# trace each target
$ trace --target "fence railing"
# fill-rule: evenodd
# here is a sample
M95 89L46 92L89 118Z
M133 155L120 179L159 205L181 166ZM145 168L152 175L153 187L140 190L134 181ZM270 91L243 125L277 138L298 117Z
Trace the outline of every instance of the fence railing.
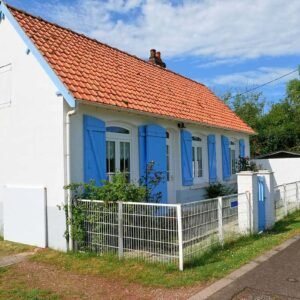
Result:
M296 181L298 182L287 183L289 184L284 184L276 186L274 190L275 210L276 221L277 221L283 218L289 214L299 209L300 209L300 181Z
M164 204L121 202L108 203L96 200L77 200L77 204L83 214L83 239L75 245L78 250L100 253L112 252L117 254L121 258L133 258L166 263L176 263L182 271L184 263L194 256L206 250L216 243L223 243L224 239L237 237L238 231L238 199L242 194L222 197L183 204Z

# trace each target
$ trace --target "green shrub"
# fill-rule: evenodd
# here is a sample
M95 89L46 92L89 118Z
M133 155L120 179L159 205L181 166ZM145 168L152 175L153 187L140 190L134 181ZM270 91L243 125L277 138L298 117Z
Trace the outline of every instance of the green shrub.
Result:
M207 187L205 188L206 192L206 197L209 198L214 198L227 195L233 194L237 192L236 189L236 188L226 185L223 184L219 182L215 182L217 183L212 183Z
M239 160L237 162L237 170L238 172L245 171L251 171L256 172L258 171L258 167L257 167L256 163L250 161L249 157L243 157L239 156Z
M139 186L133 183L128 182L126 176L122 173L117 173L112 179L112 181L104 181L102 186L97 186L93 180L88 183L74 183L64 188L71 190L72 194L72 200L82 199L97 200L101 200L105 202L114 202L118 201L129 202L140 202L145 201L147 194L147 190L145 186Z

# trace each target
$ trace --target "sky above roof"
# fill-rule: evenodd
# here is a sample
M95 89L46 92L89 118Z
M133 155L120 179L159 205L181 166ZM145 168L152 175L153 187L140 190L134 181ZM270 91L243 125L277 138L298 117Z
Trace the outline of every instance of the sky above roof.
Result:
M7 3L48 20L82 33L144 59L148 58L150 49L154 48L162 52L162 57L170 69L207 85L220 96L226 92L240 93L288 73L297 68L300 63L300 29L299 22L300 0L246 0L242 1L230 0L75 0L32 0L28 1L20 0L6 0ZM275 102L285 96L285 85L288 80L299 77L298 71L258 90L263 92L269 102Z

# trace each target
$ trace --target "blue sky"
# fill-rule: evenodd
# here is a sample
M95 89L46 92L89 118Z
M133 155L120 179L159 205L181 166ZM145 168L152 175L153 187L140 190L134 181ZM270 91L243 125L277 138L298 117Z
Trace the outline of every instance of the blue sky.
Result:
M160 50L168 68L207 85L219 95L223 94L228 91L239 93L276 78L297 68L300 63L300 28L299 24L300 6L300 0L245 0L241 1L233 0L50 0L46 1L36 0L9 0L5 2L41 17L92 37L147 60L151 47ZM259 90L263 93L269 102L275 102L284 97L285 93L285 83L291 79L300 77L296 71L291 75L282 79Z

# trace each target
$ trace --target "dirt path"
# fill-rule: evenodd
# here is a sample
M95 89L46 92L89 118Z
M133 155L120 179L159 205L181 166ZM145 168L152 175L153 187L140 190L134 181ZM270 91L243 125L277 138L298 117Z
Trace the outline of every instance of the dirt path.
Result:
M81 299L167 299L187 299L201 289L204 286L200 285L188 288L168 289L143 287L143 286L136 284L123 282L97 276L81 275L65 271L49 265L30 261L26 261L10 267L7 280L15 279L23 281L28 288L49 290L59 295L64 299L68 300Z

